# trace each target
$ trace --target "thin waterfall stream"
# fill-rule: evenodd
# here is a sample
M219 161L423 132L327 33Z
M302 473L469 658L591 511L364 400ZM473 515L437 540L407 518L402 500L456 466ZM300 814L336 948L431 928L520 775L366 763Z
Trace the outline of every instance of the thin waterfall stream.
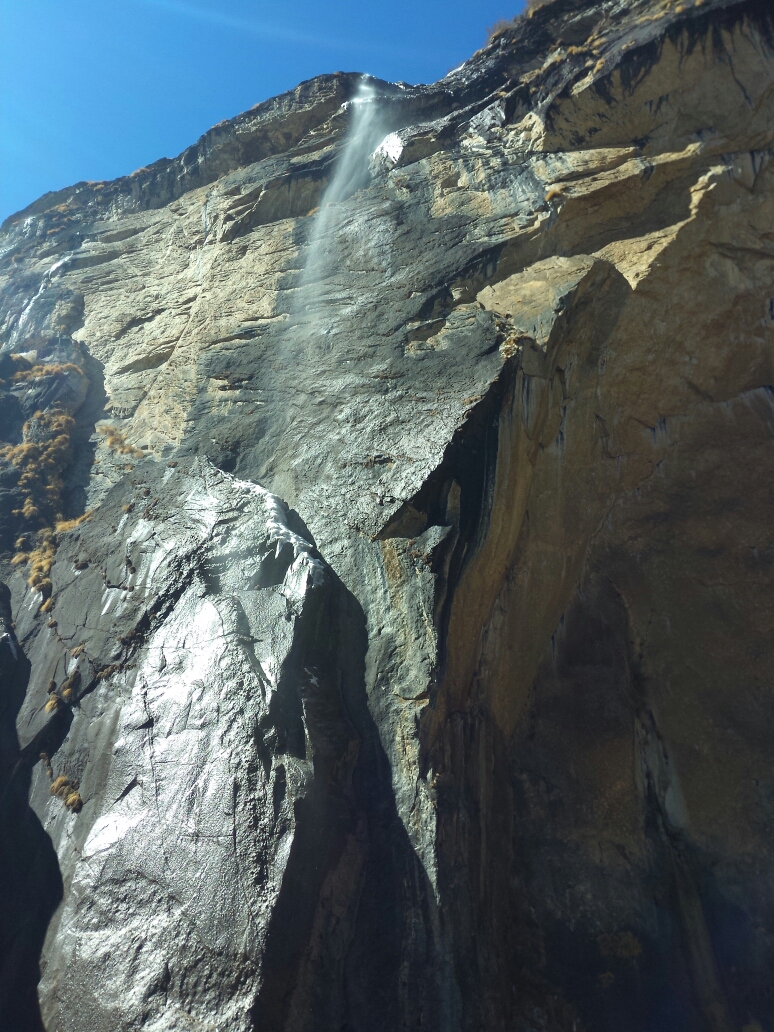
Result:
M333 175L323 194L309 240L307 258L302 276L299 307L304 310L315 304L310 286L320 280L336 248L336 231L340 222L341 214L338 205L367 184L371 178L369 159L390 130L386 114L380 103L380 97L370 77L364 75L356 94L346 105L352 115L342 148L336 160Z

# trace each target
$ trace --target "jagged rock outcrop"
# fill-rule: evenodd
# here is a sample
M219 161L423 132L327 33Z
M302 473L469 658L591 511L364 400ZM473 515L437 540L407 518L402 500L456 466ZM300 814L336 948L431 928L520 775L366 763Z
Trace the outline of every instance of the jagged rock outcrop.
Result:
M552 0L504 30L468 62L431 87L381 83L343 74L321 77L212 130L191 150L110 184L83 184L44 198L5 223L0 241L0 545L9 604L2 603L2 873L13 903L0 916L0 996L16 1030L376 1031L754 1032L774 1028L774 719L772 708L774 396L774 16L764 0Z

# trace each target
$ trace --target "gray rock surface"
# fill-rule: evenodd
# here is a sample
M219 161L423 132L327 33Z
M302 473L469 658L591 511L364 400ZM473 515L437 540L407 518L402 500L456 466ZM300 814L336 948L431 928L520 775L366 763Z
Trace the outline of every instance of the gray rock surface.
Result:
M758 1032L773 1025L774 910L772 656L774 329L774 22L763 1L550 0L433 86L411 87L342 74L319 78L213 129L184 154L112 183L77 184L6 220L0 239L0 573L10 589L2 661L5 866L20 904L1 919L0 996L17 1008L14 1028L67 1032L155 1029L362 1032L391 1029L634 1032Z
M45 815L67 886L67 899L54 920L64 939L40 986L51 1026L111 1029L118 1027L196 1028L209 1025L215 1012L221 1027L248 1028L253 986L266 940L266 916L274 908L296 826L295 810L314 777L319 730L309 712L327 704L334 726L325 729L325 741L348 733L331 673L315 665L315 611L326 604L325 568L308 541L291 530L285 506L261 488L238 481L200 461L164 469L146 503L125 514L112 491L100 512L114 512L115 528L107 537L102 522L85 523L61 551L56 567L57 627L44 629L28 652L51 657L58 643L61 660L50 672L55 679L80 675L72 725L53 762L53 774L77 778L85 809L74 815L40 784L35 802ZM20 720L23 736L35 735L44 692L31 689ZM166 1004L154 1020L152 1000L161 992ZM66 551L85 568L67 569ZM88 991L94 969L101 971L101 983ZM134 477L136 484L154 483L154 467L147 478ZM74 641L84 641L85 649L74 657Z

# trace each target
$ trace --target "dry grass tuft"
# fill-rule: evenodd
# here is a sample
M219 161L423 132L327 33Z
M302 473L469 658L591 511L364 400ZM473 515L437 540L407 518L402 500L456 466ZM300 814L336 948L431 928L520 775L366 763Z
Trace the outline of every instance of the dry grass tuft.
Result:
M62 520L59 514L64 486L63 473L71 458L71 438L75 423L72 417L56 409L50 412L38 412L24 424L22 444L0 446L0 457L8 461L20 471L18 484L23 500L21 508L14 510L14 515L21 516L31 527L16 540L17 554L11 559L12 565L28 564L27 580L30 587L37 589L42 597L41 611L48 612L52 608L50 572L55 559L57 535L73 529L92 517L91 511L73 520ZM16 373L13 379L30 379L37 370L80 371L79 367L68 364L61 366L37 366ZM28 547L35 530L35 547Z
M537 10L549 4L552 0L526 0L523 11L510 19L500 19L491 26L487 31L488 42L491 43L499 36L511 29L518 24L520 20L527 18L531 18ZM705 0L695 0L696 5L705 2ZM587 0L590 6L593 0ZM573 48L577 51L581 48Z
M80 684L81 680L80 672L76 669L62 684L61 689L63 695L68 692L71 694L77 689Z
M91 519L93 515L93 509L76 518L68 520L58 520L55 525L55 530L57 534L67 533L72 530Z
M54 363L48 364L34 364L30 369L21 370L15 373L12 378L14 382L22 382L55 375L64 375L71 373L82 375L83 371L81 368L73 363Z
M514 26L519 16L512 19L500 19L493 24L487 31L487 37L489 42L493 41L498 37Z
M515 26L521 18L530 17L539 8L545 5L550 0L526 0L524 11L510 19L499 19L492 27L488 29L488 41L491 42L498 36Z
M64 799L65 806L74 813L79 813L83 805L82 799L78 791L74 790L67 794Z
M16 373L11 373L11 382L16 379L16 374L31 369L33 364L26 356L15 353L8 353L3 356L3 365L7 366L9 363ZM9 382L4 378L0 378L0 387L7 388Z
M30 552L24 555L29 565L27 579L29 586L35 588L41 593L44 603L51 598L52 584L49 575L55 559L56 543L53 532L49 528L45 528L38 533L38 546Z
M103 426L98 428L98 432L104 436L106 445L112 450L121 455L131 456L137 458L146 458L145 453L127 442L125 436L121 430L113 425Z
M107 679L117 672L121 670L121 664L111 664L111 665L104 667L97 672L96 679L99 682Z
M51 794L60 797L67 808L73 812L77 813L81 810L83 803L80 795L78 791L78 785L65 776L61 775L53 781L50 790Z
M59 509L64 485L62 473L71 459L71 437L74 426L73 418L60 410L49 412L39 411L24 424L22 444L0 447L0 456L20 470L19 486L23 499L22 507L14 511L14 515L20 515L34 527L48 527L53 523Z

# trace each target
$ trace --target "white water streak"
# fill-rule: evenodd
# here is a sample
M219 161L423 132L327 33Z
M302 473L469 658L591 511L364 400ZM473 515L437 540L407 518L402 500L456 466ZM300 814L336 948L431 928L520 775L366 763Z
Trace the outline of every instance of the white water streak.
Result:
M341 215L340 204L369 183L371 175L369 160L372 154L385 137L388 130L376 91L371 83L364 79L356 95L348 104L351 114L351 121L340 153L336 162L333 176L322 197L309 242L309 248L302 280L302 297L306 292L303 287L320 279L336 246L336 233Z

